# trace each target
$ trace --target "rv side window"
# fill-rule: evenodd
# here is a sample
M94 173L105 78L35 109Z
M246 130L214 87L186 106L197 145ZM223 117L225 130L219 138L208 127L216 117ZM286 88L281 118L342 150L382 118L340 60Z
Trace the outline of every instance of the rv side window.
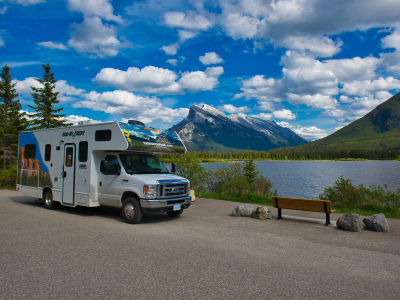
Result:
M106 161L108 161L108 170L106 175L118 175L119 169L119 162L116 156L114 155L107 155L105 158Z
M79 143L79 154L78 158L79 162L87 162L88 156L88 143L87 141L83 141Z
M36 144L29 144L25 145L25 158L35 158L36 156Z
M97 130L95 133L95 140L98 141L110 141L111 139L112 133L111 135L111 130Z
M51 146L50 144L46 144L45 147L45 161L50 161L51 159Z

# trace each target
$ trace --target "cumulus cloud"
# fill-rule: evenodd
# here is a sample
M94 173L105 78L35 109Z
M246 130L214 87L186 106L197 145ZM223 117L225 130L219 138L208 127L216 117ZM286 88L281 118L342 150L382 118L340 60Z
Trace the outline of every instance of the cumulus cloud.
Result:
M181 44L182 43L188 39L190 39L196 36L198 33L193 31L185 30L179 30L178 33L180 40Z
M385 48L394 48L395 50L394 52L381 54L382 59L387 68L387 70L397 75L400 75L400 31L397 29L391 34L382 39L382 47Z
M78 89L73 86L69 85L66 80L58 80L56 84L55 92L59 92L58 99L61 101L76 101L78 97L82 97L86 91L83 89ZM31 97L32 90L31 87L32 86L36 88L43 88L43 85L37 81L34 77L29 77L21 81L17 80L12 81L17 83L16 88L19 93L24 97Z
M117 30L115 26L104 24L98 16L91 17L85 17L83 22L80 24L72 23L70 33L71 37L67 44L80 53L90 53L94 54L94 57L100 57L100 58L116 56L118 53L120 48L127 46L120 42L117 37Z
M289 93L287 95L287 100L292 104L297 105L304 104L310 107L316 108L323 109L335 108L337 105L337 100L328 95L314 94L316 95L300 95Z
M239 114L249 112L252 110L250 108L246 106L240 107L236 107L231 104L226 104L216 108L220 110L220 111L224 111L232 114L233 113Z
M68 50L68 48L61 43L58 43L58 44L51 41L45 41L47 42L43 42L37 43L38 45L43 47L46 48L53 49L64 50Z
M274 111L271 113L261 113L257 115L254 115L254 118L255 117L267 120L275 119L284 120L291 120L296 119L296 115L291 112L291 111L287 109L285 109L281 110Z
M171 55L175 55L177 52L179 48L179 44L177 43L173 43L175 44L172 44L168 46L163 46L159 49L165 51L166 54Z
M182 73L180 77L173 71L152 66L148 66L141 69L131 67L126 71L110 68L104 68L96 75L95 80L99 86L113 86L123 90L130 91L143 92L151 94L181 94L186 90L190 92L206 91L214 89L218 84L218 78L223 72L223 67L214 67L208 68L204 71L186 72Z
M294 126L288 123L289 122L277 122L277 124L283 127L288 128L292 130L296 133L301 135L309 140L314 140L322 138L327 136L328 135L326 131L322 129L317 128L316 126L304 127L298 126Z
M372 92L382 91L386 91L395 89L396 90L400 90L400 80L390 77L384 78L380 77L379 79L375 80L358 81L354 81L350 83L344 83L341 92L346 93L344 94L351 95L364 96L368 95Z
M176 59L168 59L166 62L171 64L175 66L177 65L178 60Z
M91 121L91 123L103 123L100 121L91 119L91 118L86 117L79 115L70 115L63 118L65 119L69 122L67 123L72 123L76 125L81 121Z
M217 64L223 63L224 61L219 55L214 52L206 52L204 56L200 56L199 59L204 65Z
M98 93L93 91L85 95L86 99L87 100L74 103L73 108L87 108L96 111L103 111L107 113L124 117L131 119L133 118L139 120L150 122L159 119L165 123L173 123L174 118L187 116L189 110L186 108L182 108L174 109L163 106L160 100L155 97L142 97L126 91L116 90L117 91L110 92Z
M76 11L82 13L86 16L90 17L97 16L108 21L114 21L120 23L124 22L123 21L120 15L116 16L113 13L113 7L108 0L68 0L68 8L72 11Z
M172 27L182 28L192 30L206 30L210 28L213 24L211 20L209 20L206 16L200 15L193 11L182 12L178 12L168 12L164 14L164 21L167 26Z
M308 52L320 57L330 57L335 55L341 51L340 47L344 44L340 41L335 42L327 37L300 36L288 36L280 40L276 44L287 49L296 50L302 52Z

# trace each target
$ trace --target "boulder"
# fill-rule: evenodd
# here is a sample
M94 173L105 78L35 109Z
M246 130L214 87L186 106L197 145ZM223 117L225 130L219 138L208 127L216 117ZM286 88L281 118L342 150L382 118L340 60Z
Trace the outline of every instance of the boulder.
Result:
M240 204L232 211L232 215L236 217L249 217L253 216L254 211L255 211L254 207L249 204Z
M375 214L369 217L364 218L363 221L367 228L374 231L383 232L387 232L389 231L389 227L386 219L384 214L382 213L378 214Z
M263 220L268 219L272 219L272 217L270 209L267 207L257 207L253 215L254 218Z
M357 214L353 213L349 213L340 217L339 218L336 223L338 227L346 231L349 231L358 232L364 229L363 217Z
M191 201L193 201L191 202L195 201L195 191L194 190L190 190Z

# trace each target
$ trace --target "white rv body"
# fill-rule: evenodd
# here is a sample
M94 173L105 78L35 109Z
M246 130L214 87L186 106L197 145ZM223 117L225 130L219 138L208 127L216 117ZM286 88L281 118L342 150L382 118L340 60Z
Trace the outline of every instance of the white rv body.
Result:
M131 197L137 199L143 211L165 212L188 208L191 204L190 189L190 184L188 180L168 172L162 164L154 157L154 153L185 153L186 149L175 132L136 125L114 122L91 124L24 132L20 133L17 184L17 189L25 195L43 199L46 191L51 191L52 201L71 207L80 206L92 207L105 206L122 207L125 199ZM111 164L105 173L100 171L103 159ZM145 163L146 172L138 167L134 170L133 163L137 163L140 158L141 164ZM151 194L151 190L157 194Z

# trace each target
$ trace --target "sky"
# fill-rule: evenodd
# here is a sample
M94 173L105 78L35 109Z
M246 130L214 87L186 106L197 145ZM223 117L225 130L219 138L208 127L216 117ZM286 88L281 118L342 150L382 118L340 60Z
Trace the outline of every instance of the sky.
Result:
M114 121L140 120L150 127L169 128L187 116L190 106L208 104L227 114L249 115L276 122L312 140L326 136L368 113L378 105L400 91L400 0L334 0L330 1L310 0L238 0L182 1L142 0L0 0L0 67L9 64L24 111L31 112L27 104L33 105L30 86L41 86L34 78L42 78L42 64L50 63L57 82L60 104L68 120L75 123L81 120Z

